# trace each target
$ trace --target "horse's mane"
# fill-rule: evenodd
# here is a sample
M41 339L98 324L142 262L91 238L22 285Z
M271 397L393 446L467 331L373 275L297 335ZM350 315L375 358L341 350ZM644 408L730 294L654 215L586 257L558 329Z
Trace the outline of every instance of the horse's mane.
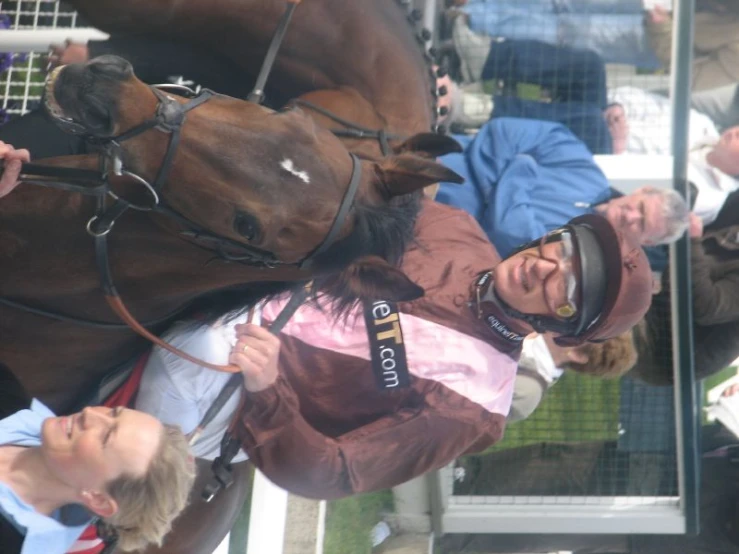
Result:
M321 298L321 306L330 306L330 315L335 318L347 315L360 299L344 287L331 287L342 292L337 296L326 295L322 287L336 278L336 274L352 260L371 255L378 256L393 264L400 264L403 254L412 241L415 222L420 208L421 192L394 198L389 205L379 207L360 202L354 205L355 223L352 232L346 237L315 258L315 266L323 276L314 278L313 299ZM273 281L250 283L212 292L198 298L185 313L185 319L192 319L194 326L211 324L222 317L226 320L231 320L245 313L261 300L269 300L302 287L303 283Z

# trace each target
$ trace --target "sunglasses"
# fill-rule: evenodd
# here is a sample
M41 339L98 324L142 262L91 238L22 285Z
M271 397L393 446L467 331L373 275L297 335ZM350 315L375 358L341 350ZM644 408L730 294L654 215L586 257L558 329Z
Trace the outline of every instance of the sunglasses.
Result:
M544 295L547 303L559 319L569 320L578 314L577 295L577 287L578 283L573 264L575 250L573 237L571 232L559 229L549 233L540 240L538 247L539 257L558 265L559 271L554 271L545 278L543 285ZM547 255L544 246L555 242L559 244L558 257L553 259L551 253Z

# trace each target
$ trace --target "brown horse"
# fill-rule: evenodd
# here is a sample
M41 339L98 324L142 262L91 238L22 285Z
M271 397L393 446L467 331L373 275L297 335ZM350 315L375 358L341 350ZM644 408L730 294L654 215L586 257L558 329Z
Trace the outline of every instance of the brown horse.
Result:
M182 236L180 221L135 210L125 214L110 233L112 268L116 284L137 317L144 321L160 319L203 293L255 281L298 281L312 274L293 265L321 244L332 223L352 173L352 160L340 142L297 109L277 113L247 102L216 96L189 113L162 197L165 203L198 226L234 245L250 245L273 253L281 264L271 268L249 266L219 257L208 242ZM89 320L115 322L98 289L91 239L85 231L85 222L93 212L92 202L79 194L22 186L0 202L0 260L2 297ZM69 399L111 367L131 356L141 346L132 333L116 329L94 330L0 306L0 358L16 371L29 392L64 410ZM424 158L403 154L376 163L362 162L359 189L352 209L334 245L316 259L312 273L336 271L356 259L353 276L366 255L391 258L403 250L402 239L413 224L405 211L387 205L394 198L451 175L440 166ZM128 63L119 58L107 57L62 71L54 83L55 109L85 127L93 135L104 136L120 134L152 116L159 100L148 87L135 78ZM126 167L152 181L165 153L168 135L152 129L120 144ZM118 195L134 199L144 187L122 177L115 187ZM388 282L389 290L377 292L392 295L419 294L416 287L410 283ZM98 162L96 154L48 162L89 168ZM442 144L443 138L430 135L406 143L411 148ZM48 372L50 360L64 372ZM402 243L388 244L386 232ZM40 350L54 354L39 356Z
M410 237L417 204L410 193L436 181L454 179L456 175L427 158L449 150L453 141L434 134L419 135L405 142L395 155L378 162L361 161L357 196L334 245L316 259L311 271L289 265L306 257L326 236L350 181L353 163L343 144L298 109L276 112L243 101L216 96L188 113L167 180L160 192L163 202L202 229L227 241L227 251L241 244L272 252L281 265L257 268L222 257L209 242L182 233L181 220L152 212L128 211L110 232L111 264L116 286L140 321L159 321L211 290L228 290L253 281L301 281L312 275L333 275L327 283L350 295L352 284L362 282L365 262L376 283L378 258L398 258ZM62 411L99 377L146 347L131 331L120 327L103 300L94 261L93 241L84 228L94 210L94 201L81 194L22 185L0 201L0 297L74 318L113 324L108 328L89 328L0 304L0 358L14 370L30 393ZM134 76L129 65L119 58L107 57L62 70L49 85L51 113L97 137L121 134L149 119L161 99ZM243 467L236 471L237 485L206 508L195 504L169 543L174 552L208 552L226 532L245 491ZM152 129L119 144L125 169L153 182L167 150L168 134ZM419 295L419 288L391 271L375 295L399 298ZM146 189L136 179L113 177L111 185L119 197L138 199ZM96 168L97 154L46 160L47 165ZM208 464L201 463L201 482L209 478ZM254 292L275 289L260 285ZM410 153L418 149L424 157ZM242 291L241 302L249 301Z
M439 180L454 180L455 176L411 151L438 156L453 147L448 141L427 135L401 140L430 129L435 119L434 79L404 10L387 0L312 0L298 6L267 88L268 100L278 107L297 95L355 124L387 131L396 155L376 163L363 162L360 189L340 242L315 265L314 271L333 271L368 253L390 259L399 256L411 234L416 205L402 195ZM190 112L164 195L166 201L204 228L238 242L253 241L285 260L299 260L325 236L351 175L351 160L335 139L311 124L305 113L328 128L342 127L310 108L277 114L218 97ZM115 320L100 296L90 237L83 231L93 204L79 195L21 187L0 203L0 259L3 267L0 290L4 296L78 317L110 322ZM265 270L222 260L207 245L190 243L177 234L178 225L147 213L132 212L119 222L110 236L113 275L132 312L142 320L157 320L208 291L230 289L243 282L305 279L305 271L287 267ZM89 383L146 346L131 333L115 328L93 330L0 306L0 358L16 369L30 391L62 409ZM188 40L231 58L250 75L255 75L284 4L257 0L99 1L78 0L73 3L98 27L114 32L144 33ZM161 552L211 552L230 528L245 494L243 464L235 470L236 485L205 506L196 496L210 475L207 464L201 462L195 501L179 521ZM126 79L126 89L105 92L99 102L82 96L60 101L74 118L87 123L89 131L122 131L150 117L157 102L150 90ZM152 131L123 143L127 163L148 179L155 175L166 149L166 139ZM376 283L377 264L359 261L330 283L345 294L369 271ZM418 289L393 273L375 295L398 298L418 294ZM346 148L368 159L380 157L379 141L342 139ZM90 157L49 162L59 165L89 167L94 163ZM136 183L118 182L115 189L124 195L139 193ZM291 159L294 174L279 163ZM306 171L315 187L299 178ZM94 63L86 74L97 73Z
M391 136L406 136L430 130L436 119L435 81L430 69L430 60L419 45L429 36L415 29L415 17L409 17L406 6L410 3L393 0L312 0L301 2L297 7L280 49L266 89L270 105L279 106L299 97L351 122L374 129L382 129ZM286 6L285 1L243 0L129 0L125 2L106 0L71 0L72 4L95 26L112 33L151 35L191 42L230 59L248 75L256 76L270 39ZM346 139L347 146L361 157L376 157L381 154L378 141ZM316 112L311 112L318 122L330 128L343 127Z

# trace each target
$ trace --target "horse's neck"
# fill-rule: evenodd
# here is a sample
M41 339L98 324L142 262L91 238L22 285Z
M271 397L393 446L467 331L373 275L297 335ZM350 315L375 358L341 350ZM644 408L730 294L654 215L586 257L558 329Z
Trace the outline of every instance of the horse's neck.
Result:
M5 298L76 318L120 324L105 302L94 261L93 242L85 231L85 220L92 212L92 201L76 195L50 190L36 190L24 185L0 202L0 218L4 222L0 244L0 294ZM132 212L124 215L109 236L111 268L115 284L130 311L141 321L155 320L168 315L205 292L257 280L296 278L293 274L267 272L237 264L214 261L215 254L188 243L162 228L147 214ZM17 308L0 305L0 358L19 378L27 391L55 407L66 406L109 370L143 350L143 341L128 330L99 330L28 313Z
M405 9L395 0L314 0L300 3L292 19L268 83L268 89L275 91L286 101L311 91L347 86L352 88L372 105L385 121L388 131L409 134L429 131L432 121L433 102L430 95L432 85L427 64L414 35L415 31L407 21ZM117 2L110 0L72 0L73 4L95 25L108 32L129 33L147 33L189 41L195 41L232 60L250 74L256 75L273 32L285 8L285 3L260 0L163 0L159 2L132 0Z

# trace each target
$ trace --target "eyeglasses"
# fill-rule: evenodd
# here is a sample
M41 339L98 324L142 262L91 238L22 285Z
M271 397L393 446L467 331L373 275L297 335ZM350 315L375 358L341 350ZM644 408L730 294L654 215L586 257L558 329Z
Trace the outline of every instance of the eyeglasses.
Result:
M566 230L556 230L542 237L538 247L540 257L558 265L559 271L553 271L545 279L543 283L544 295L547 303L559 319L568 320L578 314L577 297L577 279L573 266L573 258L575 250L572 234ZM559 243L559 258L554 258L545 254L544 246L555 242Z

